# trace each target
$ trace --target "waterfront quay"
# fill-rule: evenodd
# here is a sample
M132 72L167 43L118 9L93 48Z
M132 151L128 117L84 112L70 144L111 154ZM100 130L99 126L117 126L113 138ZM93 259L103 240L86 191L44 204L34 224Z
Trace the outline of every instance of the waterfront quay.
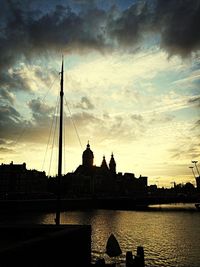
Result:
M11 267L15 266L26 267L42 267L46 266L50 267L61 266L72 266L77 267L86 266L90 266L91 260L91 226L87 225L62 225L58 226L54 225L37 225L32 224L30 225L0 225L0 232L1 237L0 244L0 267Z
M61 211L74 210L102 209L125 210L148 210L149 205L158 204L181 203L194 203L199 202L200 196L196 195L187 197L188 196L181 196L175 197L163 196L153 196L137 198L124 197L114 198L76 198L60 199L60 207ZM57 199L55 198L50 199L14 199L0 200L0 211L3 212L38 211L44 211L55 212L57 205Z

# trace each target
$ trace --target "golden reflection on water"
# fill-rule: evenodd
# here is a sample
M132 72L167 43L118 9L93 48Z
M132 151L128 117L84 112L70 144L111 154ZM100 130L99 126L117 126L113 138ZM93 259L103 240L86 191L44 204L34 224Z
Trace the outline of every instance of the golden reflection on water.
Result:
M122 249L123 253L117 260L123 262L125 258L126 251L131 250L135 255L137 246L144 246L145 254L146 266L193 267L200 267L200 257L199 253L200 249L200 213L195 210L190 209L191 204L188 206L183 206L187 208L176 212L174 209L170 210L168 206L164 206L163 211L156 210L148 212L146 211L111 211L107 210L85 211L73 211L63 212L61 215L61 223L72 224L88 224L92 225L92 242L93 260L99 257L104 257L108 263L114 261L108 257L105 253L106 242L111 233L115 235ZM41 223L54 223L55 215L51 213L41 217Z

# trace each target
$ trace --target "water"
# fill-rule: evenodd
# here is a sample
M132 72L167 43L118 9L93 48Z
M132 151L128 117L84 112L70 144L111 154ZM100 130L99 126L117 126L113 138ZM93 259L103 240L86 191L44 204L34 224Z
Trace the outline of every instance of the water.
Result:
M194 209L194 204L179 204L177 205L168 205L156 206L150 211L114 211L110 210L80 211L70 211L61 213L61 223L74 224L92 224L92 257L93 261L100 257L104 257L107 262L124 262L126 251L131 250L135 255L137 246L142 245L145 251L145 260L146 266L179 267L200 267L200 212ZM54 223L55 213L44 213L39 215L34 215L18 216L15 220L16 223L27 222L41 223L45 224ZM105 253L105 248L108 237L112 233L115 235L121 247L123 254L119 257L111 260ZM8 220L8 218L3 221Z

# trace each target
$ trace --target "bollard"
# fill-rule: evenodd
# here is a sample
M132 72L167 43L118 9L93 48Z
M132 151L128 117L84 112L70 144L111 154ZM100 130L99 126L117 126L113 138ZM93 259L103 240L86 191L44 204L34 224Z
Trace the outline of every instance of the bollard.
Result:
M137 262L137 266L140 267L144 267L144 248L142 246L138 246L137 249L137 254L135 258L136 262Z
M127 251L126 254L126 267L133 267L134 265L134 261L132 253L132 251Z

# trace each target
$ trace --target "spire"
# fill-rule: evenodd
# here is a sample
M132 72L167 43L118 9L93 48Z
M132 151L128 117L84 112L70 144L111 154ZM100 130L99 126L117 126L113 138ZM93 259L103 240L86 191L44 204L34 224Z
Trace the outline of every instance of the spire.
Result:
M105 156L104 154L101 166L102 168L107 170L108 168L107 163L105 157Z
M116 174L116 164L113 153L112 151L111 158L109 164L110 171L114 174Z
M89 149L90 148L89 139L88 141L87 148Z

